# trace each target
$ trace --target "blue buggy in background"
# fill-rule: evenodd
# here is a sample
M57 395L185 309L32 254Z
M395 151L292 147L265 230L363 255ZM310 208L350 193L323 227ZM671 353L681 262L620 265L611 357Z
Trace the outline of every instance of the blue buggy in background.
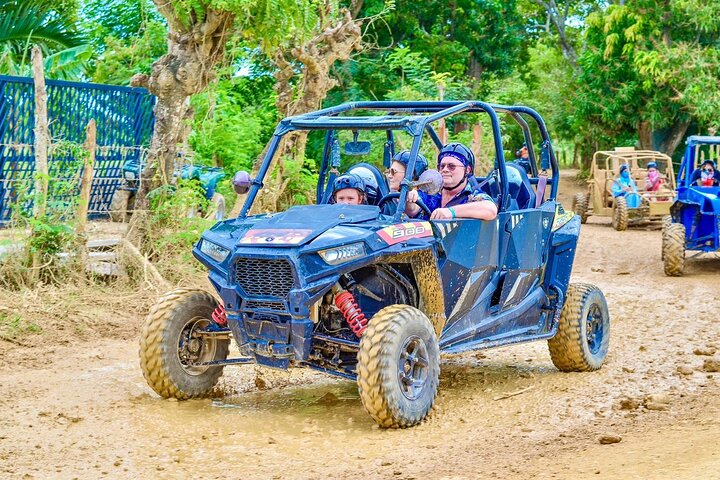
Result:
M367 102L351 103L285 119L278 125L256 179L238 173L237 192L248 192L240 217L223 221L204 233L192 252L207 268L217 295L199 290L176 290L161 298L148 316L141 335L140 362L146 381L160 396L182 399L204 396L212 390L226 365L252 363L278 369L303 366L357 382L363 406L382 427L408 427L421 422L432 409L438 389L441 353L454 353L547 339L552 361L561 371L589 371L601 368L608 352L610 320L604 294L592 284L569 284L581 219L556 202L559 175L558 164L542 117L529 107L467 102ZM421 221L405 217L404 209L421 143L440 150L443 145L435 129L440 120L468 125L463 119L483 116L493 132L494 167L470 180L497 202L499 213L495 220L462 219ZM320 166L317 205L295 206L283 212L248 216L283 136L295 131L319 132L325 143ZM340 170L358 168L356 156L372 156L368 138L379 140L386 168L400 143L410 146L410 160L399 192L390 192L372 158L361 158L361 166L379 180L375 194L366 205L331 204L329 191ZM530 152L530 170L504 160L500 116L520 125ZM234 339L242 356L228 359L230 338ZM393 215L385 215L380 207L389 202L398 202ZM529 123L541 138L534 144ZM341 139L353 137L341 148Z
M198 213L202 213L208 218L212 218L219 221L225 217L225 198L216 190L218 183L226 176L222 168L184 164L178 166L175 172L176 177L183 180L196 180L202 187L205 197L209 202L208 208L204 211L198 211L201 209L191 207L188 212L188 216L193 216ZM135 195L139 188L141 173L144 163L137 159L130 159L124 163L122 170L122 183L115 191L112 197L109 209L111 221L123 222L131 215L135 204Z
M701 186L700 166L709 159L716 167L720 152L720 136L690 136L687 140L687 145L677 177L677 198L670 210L671 216L663 224L662 256L665 274L669 276L682 276L684 268L686 250L697 252L695 256L707 252L716 252L720 250L720 186ZM714 175L719 175L716 169Z

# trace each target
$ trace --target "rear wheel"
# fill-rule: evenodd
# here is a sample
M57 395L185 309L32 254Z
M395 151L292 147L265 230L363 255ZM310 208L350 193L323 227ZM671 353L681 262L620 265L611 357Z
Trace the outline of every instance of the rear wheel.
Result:
M388 428L403 428L419 424L432 409L437 394L440 368L439 348L435 332L428 318L419 310L411 306L398 304L385 307L373 316L361 340L358 354L357 379L361 400L368 413L380 426Z
M662 255L665 275L670 276L682 276L684 268L685 254L685 236L686 234L684 224L673 223L666 227L663 233L662 240Z
M618 231L623 231L627 229L628 221L628 211L627 202L624 197L616 197L613 211L612 224L614 229Z
M211 314L218 304L215 298L205 291L180 289L169 293L162 297L151 310L142 329L140 344L140 364L145 378L150 387L164 398L186 399L204 396L212 390L222 373L223 366L203 366L197 364L227 359L230 339L201 333L214 324Z
M566 301L560 316L558 331L554 337L547 342L553 363L559 370L567 372L574 371L592 371L601 368L607 355L609 346L610 320L606 301L602 292L598 287L588 284L572 284L567 288Z
M580 216L582 224L586 223L588 217L589 201L588 195L583 193L577 193L573 200L573 204L572 208L575 213Z

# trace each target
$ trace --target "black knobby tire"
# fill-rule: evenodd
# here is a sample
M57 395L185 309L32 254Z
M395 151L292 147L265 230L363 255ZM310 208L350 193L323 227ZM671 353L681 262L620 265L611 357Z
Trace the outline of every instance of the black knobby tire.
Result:
M628 211L627 202L624 197L615 197L615 205L613 211L612 224L614 229L618 231L623 231L627 229L628 223Z
M610 319L606 301L602 292L598 287L588 284L571 284L567 291L565 304L561 313L557 334L547 342L553 364L560 370L566 372L574 371L578 372L593 371L601 368L609 351Z
M666 215L664 216L663 216L661 221L662 223L662 231L664 232L665 229L671 224L672 224L672 216L670 215Z
M221 339L215 337L198 335L194 329L209 326L212 321L211 314L218 304L216 299L207 292L200 290L179 289L171 292L160 298L148 315L141 333L139 356L144 377L151 388L164 398L188 399L204 396L212 390L222 373L223 366L193 367L192 362L196 363L226 359L229 351L229 338Z
M575 213L580 216L582 225L586 223L588 217L589 203L589 199L587 194L581 193L577 193L573 200L573 206L572 208Z
M111 221L116 222L124 222L126 218L130 196L130 192L126 190L115 189L109 207L109 213Z
M357 375L360 396L364 406L373 419L383 428L404 428L418 424L426 417L432 408L437 394L440 368L439 348L435 332L427 316L412 306L398 304L385 307L373 316L361 340L358 354Z
M664 268L664 273L668 276L683 276L685 258L686 234L684 224L673 223L665 228L662 238L662 256Z
M663 240L663 246L665 242L664 238L667 227L672 224L672 216L670 215L666 215L662 217L661 224L662 228L661 229L661 233ZM664 247L662 248L661 249L661 260L664 261L665 255L665 251Z

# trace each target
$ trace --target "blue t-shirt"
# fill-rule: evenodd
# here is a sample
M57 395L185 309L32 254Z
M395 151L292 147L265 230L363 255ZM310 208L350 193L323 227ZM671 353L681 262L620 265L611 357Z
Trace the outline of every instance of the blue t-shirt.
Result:
M488 195L478 189L473 189L468 182L466 183L465 188L457 194L443 207L441 207L442 203L442 192L432 195L427 194L421 191L418 192L420 198L427 207L432 212L438 208L447 208L467 203L471 201L476 201L487 200L494 203L494 200ZM422 209L416 218L428 219L429 217Z

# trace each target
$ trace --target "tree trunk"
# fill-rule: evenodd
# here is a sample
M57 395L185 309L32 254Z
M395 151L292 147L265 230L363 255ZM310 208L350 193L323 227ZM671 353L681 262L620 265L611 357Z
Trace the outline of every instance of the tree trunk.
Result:
M570 42L565 30L567 18L569 13L570 0L566 2L564 10L561 12L555 0L534 0L534 2L544 8L549 20L555 27L558 33L558 38L561 50L565 58L573 67L577 67L577 54L573 46Z
M679 121L674 124L671 131L663 141L661 147L661 151L671 157L685 136L690 123L689 119L688 121Z
M168 20L168 52L153 64L151 75L135 75L130 85L145 87L157 97L153 135L147 159L147 165L142 172L140 185L135 204L137 211L132 220L130 228L136 242L143 239L145 235L146 210L150 207L147 195L153 188L174 182L174 170L179 145L183 144L187 132L186 123L192 114L189 104L189 97L204 90L213 78L215 68L224 58L227 37L234 21L231 13L211 10L206 10L203 15L193 14L189 23L181 22L171 4L162 0L154 0L159 11Z
M640 150L653 150L652 139L652 131L650 122L646 121L640 121L638 124L638 133L640 145Z
M348 60L353 52L361 50L361 37L360 22L353 19L349 11L343 11L343 17L333 25L321 25L318 32L307 42L288 51L279 50L273 59L279 70L275 73L277 98L276 105L281 116L288 117L313 111L319 109L329 90L337 85L337 81L329 75L334 62ZM279 202L285 193L289 183L292 179L284 174L286 162L304 163L307 132L294 132L285 136L273 160L275 164L264 181L265 185L256 199L252 212L277 211ZM298 86L291 83L299 63L302 78ZM259 158L254 169L256 173L263 158Z

